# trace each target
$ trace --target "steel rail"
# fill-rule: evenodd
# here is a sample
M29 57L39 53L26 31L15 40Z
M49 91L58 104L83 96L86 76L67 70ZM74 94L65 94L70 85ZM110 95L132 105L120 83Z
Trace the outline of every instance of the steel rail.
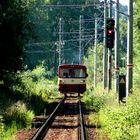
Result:
M47 132L49 128L56 116L56 115L63 104L66 98L66 96L64 96L60 102L54 110L49 116L44 123L38 130L32 138L31 140L42 140Z
M87 140L86 132L85 128L84 119L82 111L82 104L80 99L79 98L79 104L78 102L79 106L80 122L80 140Z

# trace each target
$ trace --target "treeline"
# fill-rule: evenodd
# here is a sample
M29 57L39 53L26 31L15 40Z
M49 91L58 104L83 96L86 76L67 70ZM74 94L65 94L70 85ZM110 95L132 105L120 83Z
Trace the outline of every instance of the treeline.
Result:
M1 0L0 3L0 45L1 49L0 54L0 75L1 79L6 73L15 72L23 68L26 63L29 68L33 68L37 65L43 62L43 63L49 70L53 68L53 69L57 67L58 63L59 27L59 19L61 16L64 20L64 38L65 42L64 51L64 55L65 61L70 62L71 58L75 58L71 61L75 61L78 57L77 55L78 53L78 45L79 15L84 13L84 17L89 19L91 15L92 17L95 10L93 7L88 7L83 9L83 7L70 7L72 8L64 7L56 7L59 5L66 4L64 5L71 4L93 4L93 2L89 0L82 0L78 1L72 0L65 1L61 0ZM86 29L94 27L94 22L89 24L85 23L85 27ZM56 5L53 7L47 6L48 4L52 5ZM98 3L98 0L94 1ZM98 10L95 11L98 12ZM75 34L72 33L75 32Z
M102 15L103 14L102 10L100 10L104 8L98 8L93 6L94 2L89 0L81 0L77 1L73 0L66 0L68 1L58 0L42 1L36 0L32 5L28 16L29 18L33 23L35 28L33 28L33 35L30 41L26 47L26 52L25 63L31 68L32 68L37 64L43 61L46 66L47 66L49 70L53 68L55 70L58 65L59 51L60 42L59 41L59 25L59 19L63 17L63 40L64 46L62 50L63 52L63 62L66 63L78 63L79 61L79 19L80 15L83 15L84 20L83 24L84 28L83 27L84 33L84 37L82 42L83 46L91 39L92 41L89 43L93 43L93 39L92 37L94 34L94 15L96 10L96 14L98 14ZM87 7L77 6L66 6L69 5L83 5L85 4L89 5ZM85 52L86 52L89 45L89 44L85 48ZM94 1L97 2L99 2L99 0ZM63 6L58 6L60 5L65 5ZM89 21L84 21L86 20L91 20ZM99 31L102 33L102 30ZM102 35L100 38L102 39ZM47 5L52 5L50 6Z
M64 63L78 63L79 61L79 16L83 15L84 20L83 27L84 32L83 35L83 39L82 43L84 47L85 54L90 46L93 46L94 40L94 24L95 16L101 18L98 23L100 28L98 30L98 39L101 43L103 39L103 4L98 4L94 5L94 3L99 3L99 0L92 1L90 0L77 0L79 1L71 0L66 1L62 0L0 0L0 45L1 49L0 54L0 76L2 79L6 73L13 72L22 69L26 64L29 69L33 69L37 65L41 63L45 66L48 71L55 71L52 75L56 74L58 63L59 54L58 50L59 46L59 18L62 17L64 21L64 35L63 33L64 44L63 53ZM84 7L69 7L65 6L60 8L58 5L73 5L71 4L80 5L88 5ZM122 11L127 9L125 7L121 7ZM124 33L123 37L126 39ZM124 46L123 44L120 46Z

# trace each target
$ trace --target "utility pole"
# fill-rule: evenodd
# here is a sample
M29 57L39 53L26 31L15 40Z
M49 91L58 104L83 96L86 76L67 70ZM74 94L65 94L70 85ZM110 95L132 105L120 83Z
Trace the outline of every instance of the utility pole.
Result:
M128 97L128 94L132 92L133 84L133 0L129 0L128 9L128 31L127 36L128 34L127 41L127 75L126 80L127 78L126 87L126 93Z
M83 64L84 52L84 47L82 42L83 40L83 29L84 31L83 26L83 17L84 16L80 15L79 22L79 64Z
M108 92L111 88L112 84L112 48L109 48L108 51L108 78L107 82ZM112 5L111 0L109 0L109 16L107 17L112 18Z
M107 88L107 53L106 40L106 25L107 21L106 23L107 13L107 0L104 0L104 42L103 55L103 83L104 89Z
M119 91L119 48L118 50L119 46L119 0L116 0L115 13L115 45L114 49L115 55L115 70L114 68L115 74L115 92L118 93Z
M112 0L109 0L109 13L108 11L109 15L108 14L109 18L112 18Z
M97 28L98 30L97 23L97 19L95 19L95 34L94 47L94 89L96 87L97 75Z
M64 25L63 27L64 22L62 18L60 18L59 21L59 65L63 63L64 59L63 61L63 56L64 54L63 53L64 41L63 38L64 40L63 35L63 31L64 27L63 29Z

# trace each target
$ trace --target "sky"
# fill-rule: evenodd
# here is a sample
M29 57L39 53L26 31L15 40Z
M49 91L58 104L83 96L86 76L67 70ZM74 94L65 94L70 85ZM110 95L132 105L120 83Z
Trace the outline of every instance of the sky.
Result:
M119 0L119 4L120 3L123 5L128 5L128 0Z

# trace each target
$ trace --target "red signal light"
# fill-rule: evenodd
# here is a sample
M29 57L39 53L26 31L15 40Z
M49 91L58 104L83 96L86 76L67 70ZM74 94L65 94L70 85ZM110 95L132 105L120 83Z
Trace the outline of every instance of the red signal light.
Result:
M108 32L110 35L113 31L114 30L108 30Z

